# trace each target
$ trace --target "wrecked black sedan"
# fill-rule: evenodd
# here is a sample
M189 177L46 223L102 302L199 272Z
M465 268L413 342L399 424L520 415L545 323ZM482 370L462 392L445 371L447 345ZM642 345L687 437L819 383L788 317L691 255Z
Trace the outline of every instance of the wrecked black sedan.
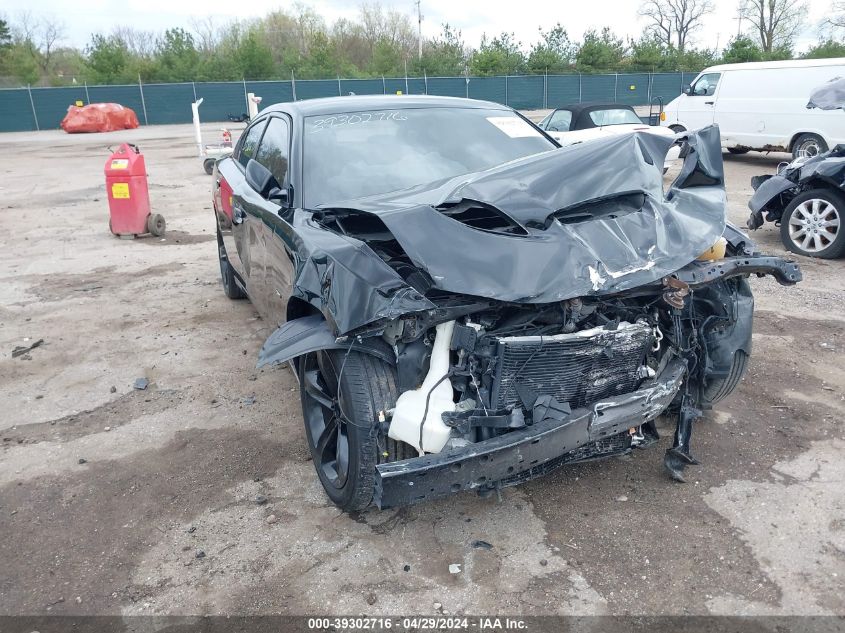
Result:
M675 139L635 133L564 148L513 110L493 103L451 98L350 96L275 105L263 110L244 132L232 155L216 166L214 200L223 289L230 298L249 297L264 318L278 327L260 351L259 365L290 363L299 381L306 436L318 476L330 500L345 510L404 505L466 489L489 492L542 475L563 464L622 453L657 441L654 417L669 411L678 417L676 436L663 461L672 476L682 480L684 466L695 462L690 450L691 425L701 412L731 393L743 375L751 349L753 301L747 277L771 273L783 284L795 284L801 275L795 263L758 254L744 235L725 224L725 196L718 129L710 128L685 137L683 169L665 193L660 168Z

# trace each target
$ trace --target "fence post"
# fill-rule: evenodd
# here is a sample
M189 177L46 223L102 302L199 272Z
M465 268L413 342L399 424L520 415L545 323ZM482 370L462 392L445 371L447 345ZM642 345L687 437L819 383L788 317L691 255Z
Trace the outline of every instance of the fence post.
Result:
M651 95L652 93L653 73L649 73L648 78L647 99L650 106L652 99Z
M293 100L295 101L297 100L295 82L295 75L293 70L293 68L291 72L292 80L292 92Z
M466 98L469 98L469 92L468 88L469 86L470 80L468 76L465 76L465 82Z
M242 81L244 97L245 101L246 112L249 113L249 102L245 78L242 77Z
M615 74L614 95L614 102L618 102L618 73L613 73Z
M144 124L148 126L148 119L143 90L141 77L139 72L138 76L140 97L141 98L142 108L144 119Z
M40 128L34 103L31 90L31 86L28 84L27 88L34 118L35 123L37 131L40 131Z
M407 64L407 60L406 58L404 62L405 76L405 95L409 94L409 85L408 81Z
M338 74L337 76L338 92L338 96L342 96L341 82Z
M383 94L386 94L386 83L384 75L382 75L383 90Z
M579 103L583 101L582 94L582 75L579 71Z
M546 109L548 108L547 93L547 69L544 73L543 99L543 108Z
M508 91L509 90L508 83L508 76L506 73L505 78L505 103L504 105L508 106L508 96L509 98Z
M90 104L90 98L87 85L87 80L85 83L84 81L84 86L85 90L86 98L87 103Z
M192 86L194 98L195 103L197 100L197 94L196 89L195 82L192 81Z
M424 90L426 95L428 95L427 75L427 73L425 69L424 70Z

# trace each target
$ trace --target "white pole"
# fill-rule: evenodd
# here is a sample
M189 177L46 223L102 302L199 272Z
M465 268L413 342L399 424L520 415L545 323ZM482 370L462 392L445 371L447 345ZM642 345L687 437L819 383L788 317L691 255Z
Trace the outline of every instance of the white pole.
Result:
M203 101L203 97L191 104L192 112L192 116L195 134L195 139L198 150L198 156L202 158L204 154L203 149L201 131L199 113L199 108Z
M148 120L143 91L141 77L139 72L138 76L139 84L139 89L142 106L143 113L144 117L144 124L148 126Z
M27 88L34 118L35 123L37 131L40 131L40 127L38 121L37 115L32 95L31 86L28 84Z

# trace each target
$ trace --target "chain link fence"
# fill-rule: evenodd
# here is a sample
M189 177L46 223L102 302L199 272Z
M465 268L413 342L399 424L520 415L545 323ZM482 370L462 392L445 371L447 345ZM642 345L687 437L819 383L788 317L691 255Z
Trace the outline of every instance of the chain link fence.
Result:
M353 94L397 94L455 96L498 102L518 109L545 109L582 101L610 101L636 106L647 105L660 99L665 103L679 95L684 85L691 81L696 73L676 72L672 73L639 73L499 76L487 77L412 77L369 79L302 80L272 81L210 82L87 86L83 84L69 87L34 87L0 90L0 132L56 129L71 105L114 101L134 110L143 125L191 122L191 102L203 97L201 116L207 122L226 121L230 115L240 115L248 111L246 94L253 93L262 97L262 106L288 101Z

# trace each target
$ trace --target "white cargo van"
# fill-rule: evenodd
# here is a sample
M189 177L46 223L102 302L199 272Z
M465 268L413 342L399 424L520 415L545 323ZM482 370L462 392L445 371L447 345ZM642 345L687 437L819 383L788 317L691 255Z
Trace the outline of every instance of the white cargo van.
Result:
M667 105L661 124L677 131L697 129L715 123L719 125L723 147L737 155L751 150L792 152L793 156L812 155L845 142L845 110L826 111L805 108L811 92L831 79L845 76L845 58L816 60L796 60L718 65L704 69L683 93Z

